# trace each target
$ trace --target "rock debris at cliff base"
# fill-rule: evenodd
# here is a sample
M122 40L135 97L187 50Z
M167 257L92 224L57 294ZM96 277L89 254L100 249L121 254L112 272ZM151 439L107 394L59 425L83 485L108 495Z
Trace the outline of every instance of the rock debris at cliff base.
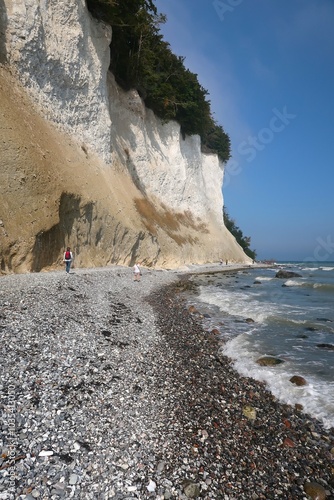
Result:
M134 283L131 268L74 269L68 277L64 272L56 272L8 276L0 279L1 388L2 434L0 468L0 498L9 499L169 499L203 498L207 499L281 499L334 498L332 474L333 433L323 429L320 423L285 405L280 405L262 385L252 380L239 377L232 368L228 359L219 355L217 338L204 330L186 310L178 290L178 274L165 271L145 271L140 283ZM245 407L252 407L256 412L255 420L246 416ZM16 474L15 487L10 481Z

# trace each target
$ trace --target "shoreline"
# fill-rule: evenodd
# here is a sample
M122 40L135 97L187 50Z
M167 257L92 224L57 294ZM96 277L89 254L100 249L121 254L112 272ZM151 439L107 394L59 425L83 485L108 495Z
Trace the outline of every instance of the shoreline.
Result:
M319 422L276 400L261 383L238 376L228 359L218 353L219 342L215 336L207 332L186 309L178 292L194 271L143 270L142 283L133 283L132 269L116 266L111 268L75 270L68 276L60 272L13 275L4 278L0 295L0 329L2 336L2 387L5 415L16 413L15 428L11 429L9 420L4 424L5 438L0 465L3 475L0 481L0 498L31 500L35 498L122 499L183 499L200 497L206 499L306 499L305 484L316 482L320 492L327 492L327 498L334 498L332 479L333 435L324 429ZM11 493L8 486L11 471L16 474L15 492ZM10 466L10 449L15 449L14 465ZM15 389L10 400L12 385Z
M173 310L173 315L159 306L159 299L156 299L157 313L164 333L175 350L180 352L182 360L187 362L187 369L176 371L174 376L184 378L186 372L191 384L184 392L187 401L185 405L196 410L185 416L185 428L197 426L197 433L189 434L188 438L193 446L204 455L210 454L215 456L210 466L213 470L210 474L217 477L217 470L221 472L225 467L225 472L220 478L223 484L218 490L218 498L251 498L284 498L289 499L306 498L305 486L310 498L334 498L332 472L334 429L325 429L320 421L289 405L280 402L273 396L264 383L242 376L233 368L231 360L219 352L220 341L216 335L204 330L196 316L187 311L175 292L181 285L177 284L169 287L166 298ZM182 338L182 326L184 322L188 323L191 333ZM200 401L194 401L197 390ZM207 436L207 430L209 421L211 433ZM182 276L179 281L187 280L187 276ZM173 326L168 326L168 320Z

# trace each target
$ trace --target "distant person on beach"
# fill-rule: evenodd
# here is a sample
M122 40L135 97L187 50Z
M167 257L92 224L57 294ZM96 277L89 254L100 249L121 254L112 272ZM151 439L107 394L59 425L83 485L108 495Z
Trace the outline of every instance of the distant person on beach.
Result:
M141 272L139 263L136 263L133 268L134 277L134 281L140 281Z
M67 247L66 251L64 253L63 262L65 262L65 267L66 273L69 273L70 271L71 264L73 259L73 255L70 249L70 247Z

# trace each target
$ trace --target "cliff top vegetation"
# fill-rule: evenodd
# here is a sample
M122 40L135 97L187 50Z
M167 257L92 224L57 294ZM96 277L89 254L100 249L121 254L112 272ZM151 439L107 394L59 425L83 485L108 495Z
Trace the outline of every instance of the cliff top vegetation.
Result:
M166 17L158 12L153 0L86 0L88 9L94 17L110 25L113 31L112 41L110 47L111 60L110 69L114 75L118 84L126 90L133 88L137 90L148 108L152 109L159 118L166 121L175 120L180 124L182 135L189 135L198 134L201 138L203 152L217 154L224 163L230 158L230 140L223 128L213 118L208 97L208 91L201 86L196 75L187 69L184 64L185 58L174 54L160 32L160 25L166 21Z
M256 259L256 251L250 248L251 241L251 237L244 236L242 231L236 224L235 220L230 217L225 207L223 207L223 218L225 226L236 239L238 243L243 249L246 254L247 255L254 260Z

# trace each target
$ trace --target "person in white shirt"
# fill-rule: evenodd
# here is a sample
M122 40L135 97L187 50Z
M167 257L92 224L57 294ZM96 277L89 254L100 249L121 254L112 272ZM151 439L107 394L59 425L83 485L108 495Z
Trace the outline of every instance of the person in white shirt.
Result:
M134 276L134 281L140 281L140 273L141 275L139 263L136 263L133 268Z

